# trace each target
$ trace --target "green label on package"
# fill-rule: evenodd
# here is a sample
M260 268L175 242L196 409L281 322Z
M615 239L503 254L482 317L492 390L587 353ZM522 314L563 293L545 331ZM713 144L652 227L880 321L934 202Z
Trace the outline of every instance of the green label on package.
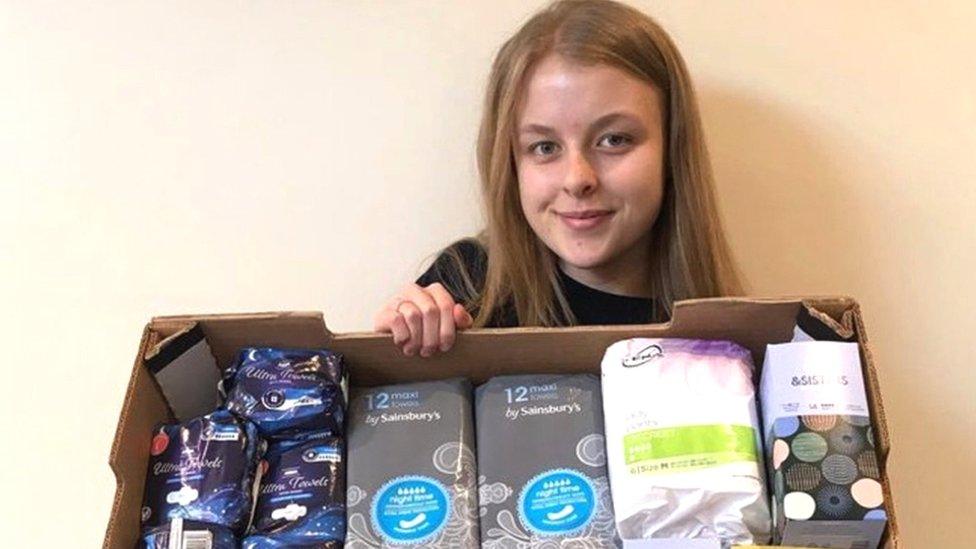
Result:
M624 436L624 458L631 474L651 474L689 471L738 462L757 462L756 433L752 427L739 425L693 425L679 427L643 430Z

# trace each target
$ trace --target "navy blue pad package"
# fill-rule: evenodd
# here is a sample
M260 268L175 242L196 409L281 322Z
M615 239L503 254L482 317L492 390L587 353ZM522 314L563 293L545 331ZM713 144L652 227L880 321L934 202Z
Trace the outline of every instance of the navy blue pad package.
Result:
M175 519L169 523L144 531L142 537L136 545L136 549L170 549L170 536L178 536L176 546L182 548L198 547L212 549L238 549L237 540L231 531L226 527L194 521L182 521L182 519ZM177 521L181 522L178 527L173 524Z
M342 435L345 409L346 371L342 355L326 350L309 350L266 348L244 348L234 364L225 370L220 388L226 397L225 408L249 420L256 425L262 437L270 439L300 438L308 433L325 431Z
M177 518L223 526L238 534L246 528L250 515L255 470L257 465L260 441L255 427L223 409L219 409L213 413L176 424L164 424L157 427L152 438L143 505L141 516L143 533L167 526L170 521Z
M346 501L344 455L344 445L341 438L329 437L294 442L288 441L271 444L261 464L263 473L251 529L252 534L243 540L242 547L246 549L298 548L321 549L343 546L346 531L345 508Z

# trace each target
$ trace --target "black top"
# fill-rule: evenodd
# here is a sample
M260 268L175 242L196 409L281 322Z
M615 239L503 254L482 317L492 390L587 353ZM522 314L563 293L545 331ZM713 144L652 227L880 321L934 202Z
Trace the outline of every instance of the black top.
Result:
M659 321L657 308L654 299L616 295L596 289L575 280L558 268L559 279L571 309L580 325L644 324ZM426 272L417 279L417 283L423 287L439 281L458 303L467 303L469 299L456 264L446 252L440 255ZM487 253L481 245L471 238L454 243L451 248L457 252L468 271L477 292L483 288L487 269ZM513 305L509 304L494 315L487 327L514 327L520 325Z

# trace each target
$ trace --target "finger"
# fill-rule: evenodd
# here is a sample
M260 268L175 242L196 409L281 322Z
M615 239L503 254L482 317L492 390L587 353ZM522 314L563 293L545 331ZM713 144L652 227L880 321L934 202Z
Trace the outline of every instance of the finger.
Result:
M374 330L378 332L387 333L392 333L394 344L398 346L402 345L410 339L410 332L402 314L397 311L390 309L384 309L377 314L374 324Z
M420 310L412 301L405 301L399 305L399 310L407 326L409 334L409 339L403 344L402 349L405 355L412 356L421 348L423 340L423 318Z
M405 289L403 296L410 301L418 309L422 316L422 344L420 350L421 357L429 357L439 346L440 314L438 307L432 296L418 285L414 284Z
M473 324L473 318L461 304L455 304L453 311L454 321L457 329L463 330L470 328Z
M411 335L410 330L402 314L397 311L393 315L393 319L391 322L391 329L393 336L394 345L401 346L411 339Z
M425 288L428 293L433 297L438 309L440 317L439 328L439 347L441 351L447 351L454 345L455 339L455 325L453 312L456 304L453 298L440 283L434 283Z

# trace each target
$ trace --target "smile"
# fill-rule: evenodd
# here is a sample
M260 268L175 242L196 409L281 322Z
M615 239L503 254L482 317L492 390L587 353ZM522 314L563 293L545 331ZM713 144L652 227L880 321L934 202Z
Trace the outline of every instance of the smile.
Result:
M570 228L577 231L590 230L599 227L609 220L614 212L607 210L586 210L581 211L557 212L557 215L564 224Z

